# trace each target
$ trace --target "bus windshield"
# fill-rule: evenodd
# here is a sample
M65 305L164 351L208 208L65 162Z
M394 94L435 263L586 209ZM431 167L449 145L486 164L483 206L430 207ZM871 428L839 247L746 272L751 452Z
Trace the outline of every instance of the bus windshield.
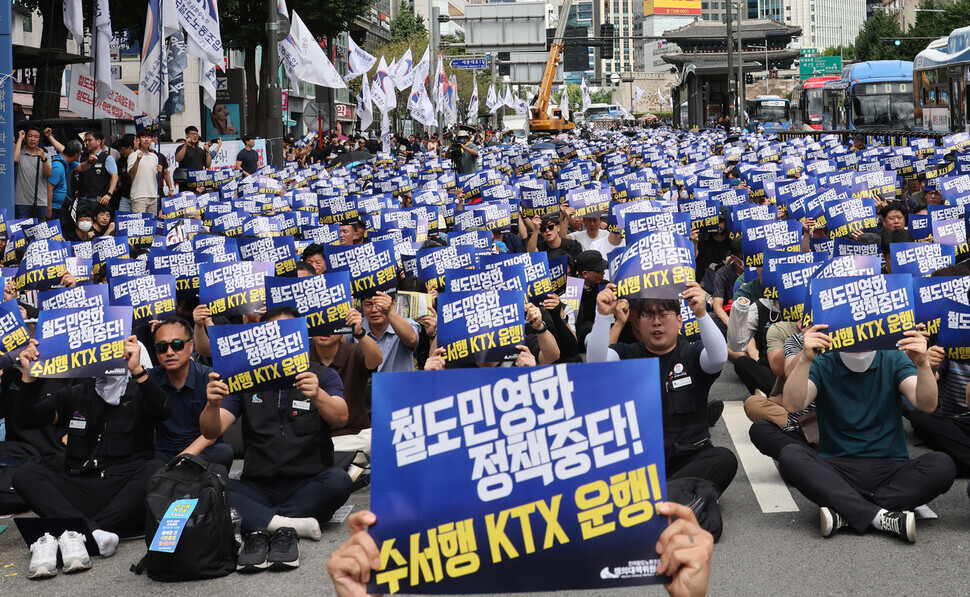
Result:
M755 102L752 107L751 119L763 122L784 122L790 120L788 102L781 100L769 100L763 101Z
M805 95L807 102L807 111L806 115L808 123L816 124L822 122L823 102L823 90L820 88L806 90Z
M852 100L852 115L853 123L856 128L871 127L904 127L911 130L915 124L913 98L911 94L875 94L871 95L853 95Z

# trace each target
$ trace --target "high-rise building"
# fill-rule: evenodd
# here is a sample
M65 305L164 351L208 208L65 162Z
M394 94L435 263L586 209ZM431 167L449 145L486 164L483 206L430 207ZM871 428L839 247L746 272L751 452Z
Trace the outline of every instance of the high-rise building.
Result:
M866 0L784 0L785 24L801 28L800 46L804 48L816 48L820 50L831 47L846 46L853 43L866 19Z
M603 23L610 23L614 25L616 38L613 50L613 58L603 60L603 71L604 77L609 77L614 73L633 73L638 63L639 51L635 49L638 45L643 48L639 41L632 39L634 35L634 25L642 19L645 8L641 0L593 0L601 3L601 15ZM672 0L679 3L683 0ZM641 59L638 64L643 64ZM595 35L599 34L598 30Z
M703 10L720 3L698 0L645 0L643 4L643 16L639 28L641 36L659 38L666 32L681 28L702 17ZM652 73L669 72L671 66L661 58L664 54L680 52L680 48L674 43L661 39L647 39L643 45L643 72Z

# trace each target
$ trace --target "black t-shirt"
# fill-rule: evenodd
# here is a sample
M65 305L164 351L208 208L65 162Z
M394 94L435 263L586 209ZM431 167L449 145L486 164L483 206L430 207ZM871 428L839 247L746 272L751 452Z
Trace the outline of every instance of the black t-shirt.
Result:
M576 261L582 251L582 247L577 241L566 238L561 238L561 244L555 249L549 248L544 238L539 238L537 244L538 250L547 252L549 261L563 255L569 255Z
M184 147L185 152L182 160L178 162L178 166L185 169L198 170L205 169L206 151L201 147L191 147L184 144L177 147L176 154Z
M723 241L716 241L710 233L702 233L698 243L696 259L696 271L698 280L702 279L705 271L711 263L718 265L723 263L729 252L731 243L730 235L726 235Z
M329 150L325 148L321 148L317 147L312 150L308 155L310 163L314 163L321 162L325 161L329 154Z
M258 164L259 154L255 150L243 149L236 155L236 160L241 163L241 167L243 171L249 174L253 174L259 168Z

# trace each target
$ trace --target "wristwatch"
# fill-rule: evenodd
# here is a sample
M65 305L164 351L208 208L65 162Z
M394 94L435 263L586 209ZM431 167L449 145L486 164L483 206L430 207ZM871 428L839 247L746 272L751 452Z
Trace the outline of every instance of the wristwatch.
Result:
M352 333L353 337L357 340L359 340L363 338L367 333L367 331L366 330L362 328L362 332L358 335L357 333L353 332Z

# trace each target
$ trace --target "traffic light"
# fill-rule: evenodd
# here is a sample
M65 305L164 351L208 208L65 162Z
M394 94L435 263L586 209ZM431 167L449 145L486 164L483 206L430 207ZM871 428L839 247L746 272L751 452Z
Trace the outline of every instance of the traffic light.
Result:
M707 82L705 82L702 87L702 96L704 103L708 103L710 100L710 84Z
M897 39L895 39L893 43L896 46L900 46L901 44L901 40Z
M498 64L498 76L510 76L511 72L510 63L510 52L497 52Z
M746 74L745 77L745 83L749 85L753 84L754 80L753 75L751 74Z
M615 26L610 23L602 23L600 29L600 35L602 43L601 49L600 58L605 59L612 59L614 56L614 48Z

